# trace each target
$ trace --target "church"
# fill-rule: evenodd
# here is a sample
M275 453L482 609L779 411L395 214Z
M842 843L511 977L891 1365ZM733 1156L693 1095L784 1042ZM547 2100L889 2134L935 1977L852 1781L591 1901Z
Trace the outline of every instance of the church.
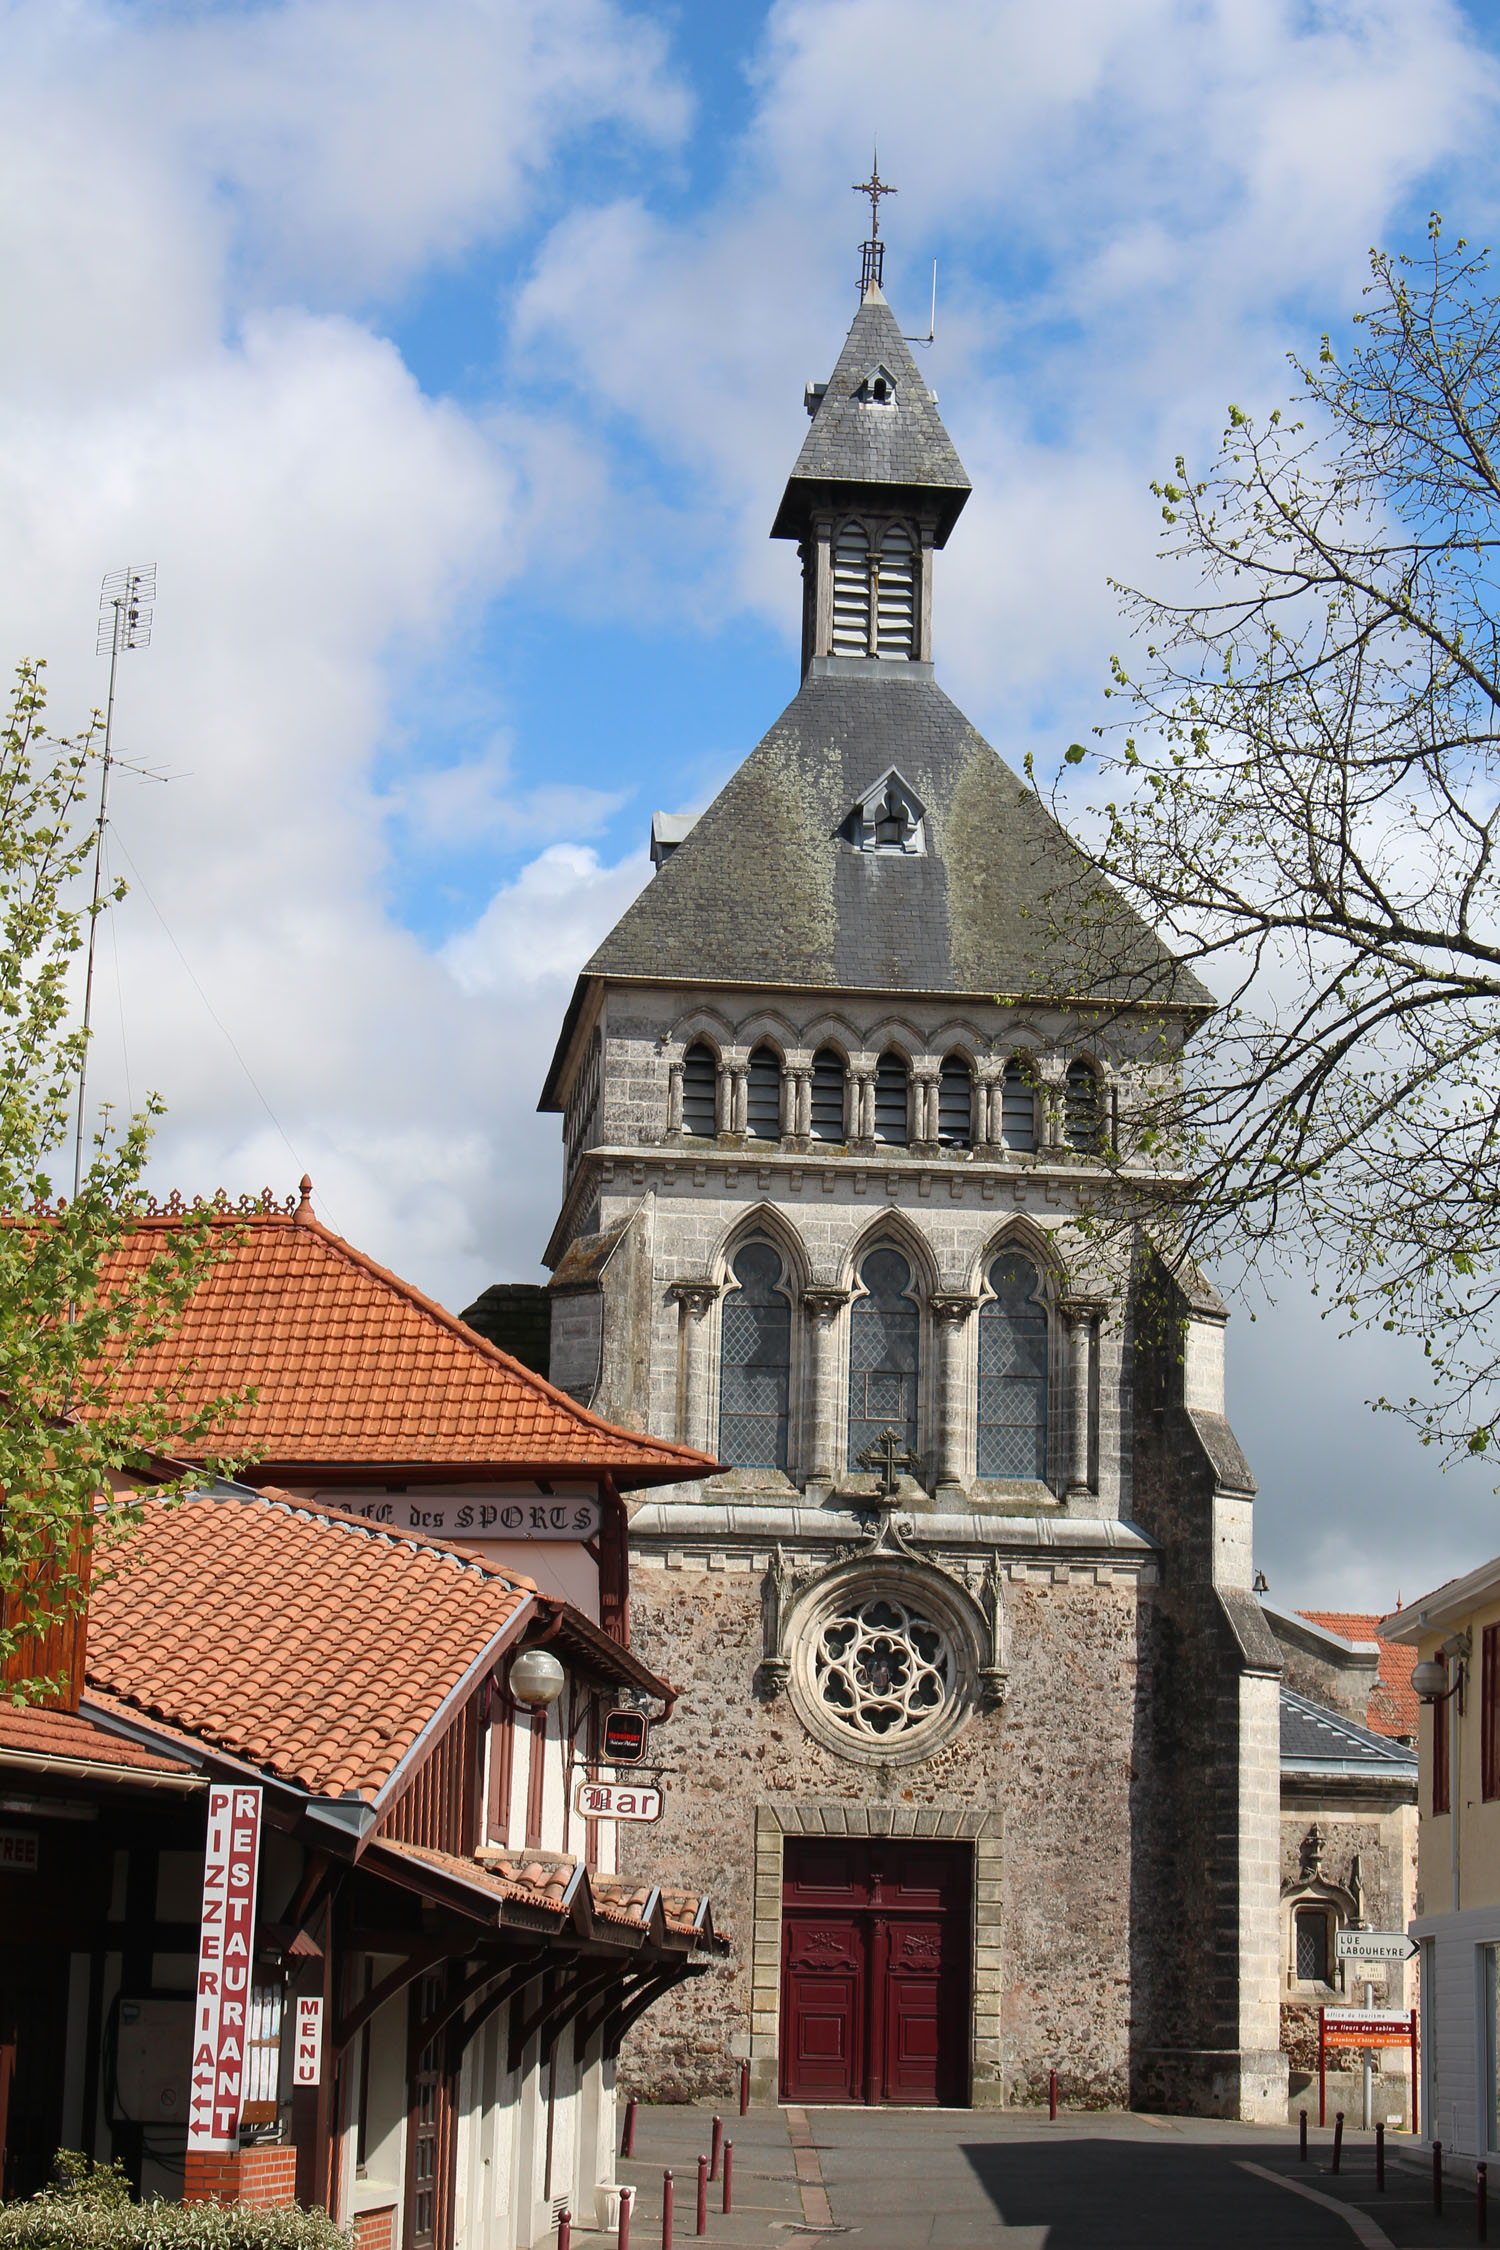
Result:
M1279 2041L1278 1647L1252 1593L1253 1477L1224 1415L1225 1305L1140 1226L1099 1230L1090 1217L1151 1175L1132 1115L1214 1006L1123 902L1051 929L1045 903L1081 871L1065 833L944 693L935 673L937 554L961 571L968 476L881 288L881 243L867 244L860 306L829 380L806 386L807 431L770 530L802 563L802 679L788 707L696 821L655 820L652 879L579 975L540 1103L563 1117L564 1195L548 1249L552 1381L606 1417L716 1456L720 1473L631 1503L632 1620L639 1657L689 1695L659 1742L662 1821L621 1851L711 1891L731 1961L641 2023L622 2057L622 2086L663 2099L720 2097L746 2060L757 2099L992 2106L1041 2101L1054 2070L1063 2101L1267 2120L1285 2115L1287 2072Z

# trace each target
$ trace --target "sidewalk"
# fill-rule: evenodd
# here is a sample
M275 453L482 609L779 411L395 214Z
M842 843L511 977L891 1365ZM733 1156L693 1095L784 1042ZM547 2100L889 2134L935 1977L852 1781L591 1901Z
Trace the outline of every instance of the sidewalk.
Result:
M733 2147L732 2210L724 2216L720 2183L711 2183L703 2250L812 2250L822 2241L864 2250L974 2250L1270 2250L1443 2250L1476 2241L1474 2191L1447 2180L1443 2217L1432 2212L1429 2167L1394 2134L1388 2136L1387 2191L1375 2192L1373 2135L1346 2132L1340 2175L1331 2172L1332 2132L1311 2132L1308 2163L1299 2162L1296 2129L1121 2113L1066 2113L1053 2124L1039 2112L757 2108L742 2119L729 2106L722 2119ZM662 2250L662 2171L674 2172L674 2250L695 2250L697 2156L709 2152L712 2112L707 2106L640 2107L634 2160L619 2163L618 2177L636 2188L630 2250ZM574 2250L604 2250L615 2238L574 2229ZM1500 2245L1500 2206L1492 2238Z

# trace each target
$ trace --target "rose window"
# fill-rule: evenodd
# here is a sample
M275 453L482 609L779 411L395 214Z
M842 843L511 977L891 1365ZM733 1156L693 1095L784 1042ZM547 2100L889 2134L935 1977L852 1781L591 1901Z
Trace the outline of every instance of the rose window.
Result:
M900 1736L932 1720L953 1698L956 1668L952 1644L942 1627L902 1600L881 1593L826 1618L820 1628L813 1665L817 1693L825 1711L858 1736L875 1741Z

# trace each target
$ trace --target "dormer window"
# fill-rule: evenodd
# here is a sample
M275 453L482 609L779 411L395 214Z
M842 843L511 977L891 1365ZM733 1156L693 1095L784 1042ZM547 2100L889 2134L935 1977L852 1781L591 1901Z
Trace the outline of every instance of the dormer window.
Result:
M896 402L897 383L895 377L884 364L877 364L864 375L855 394L862 404L880 406L894 406Z
M925 805L896 769L889 769L853 807L839 832L863 852L885 855L916 856L925 855Z

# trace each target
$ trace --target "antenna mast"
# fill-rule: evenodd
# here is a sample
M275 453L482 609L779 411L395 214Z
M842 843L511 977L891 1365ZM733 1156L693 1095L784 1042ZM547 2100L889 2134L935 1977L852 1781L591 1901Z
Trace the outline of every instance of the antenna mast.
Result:
M103 846L108 812L109 781L113 757L112 734L118 659L123 651L150 646L152 609L156 596L156 565L126 566L107 575L102 583L96 655L110 654L100 798L94 857L92 904L87 948L83 1024L84 1043L80 1062L73 1190L75 1203L81 1191L86 1110L86 1088L97 931L101 907Z

